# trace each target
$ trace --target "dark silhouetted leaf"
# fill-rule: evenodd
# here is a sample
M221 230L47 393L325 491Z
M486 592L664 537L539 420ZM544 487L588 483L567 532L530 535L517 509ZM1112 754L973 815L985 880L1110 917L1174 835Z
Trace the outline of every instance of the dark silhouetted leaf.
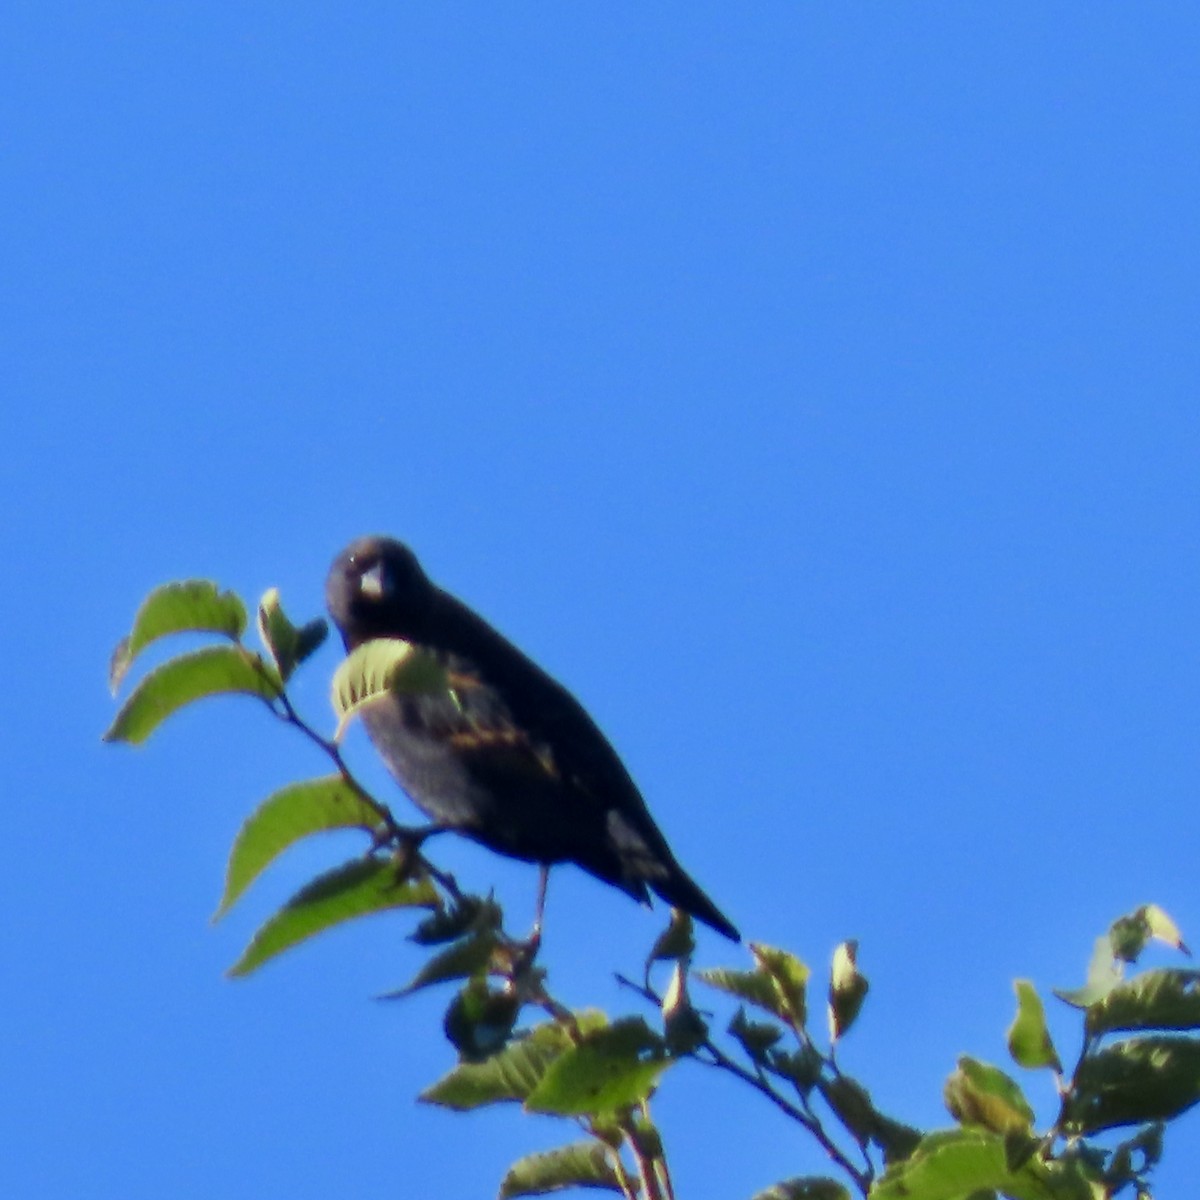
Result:
M1158 969L1145 972L1136 978L1120 984L1087 1011L1086 1028L1089 1035L1096 1036L1119 1030L1128 1031L1156 1029L1185 1031L1200 1028L1200 972L1192 970Z
M1085 1056L1076 1073L1066 1116L1071 1125L1086 1134L1113 1127L1171 1119L1193 1106L1200 1098L1200 1041L1183 1037L1151 1036L1127 1039Z
M659 1076L674 1061L665 1056L663 1043L640 1018L626 1018L588 1035L553 1062L538 1086L525 1102L529 1110L566 1115L603 1114L639 1103L650 1095Z
M620 1191L621 1187L611 1159L611 1153L603 1143L591 1140L575 1143L555 1150L529 1155L512 1165L501 1184L499 1200L532 1195L544 1195L576 1187Z
M104 741L123 741L135 744L143 742L160 723L179 709L196 700L219 694L249 694L272 700L279 695L279 685L272 677L272 670L240 648L233 646L216 646L203 649L171 659L148 674L138 685L119 711L111 726L103 735Z
M783 1035L783 1030L775 1024L755 1021L748 1019L744 1008L740 1007L728 1026L728 1031L738 1042L751 1060L761 1065L767 1065L767 1052L779 1042Z
M375 832L385 821L383 812L347 782L342 775L337 774L292 784L274 793L244 823L236 839L228 862L224 893L214 919L222 916L276 857L297 841L312 834L339 829L358 828L368 832Z
M1032 983L1027 980L1015 980L1014 987L1018 1001L1018 1011L1007 1033L1008 1048L1015 1062L1026 1068L1050 1067L1059 1073L1063 1069L1047 1029L1043 1005Z
M494 1056L504 1048L510 1039L522 1003L516 990L510 987L492 988L483 976L470 979L450 1003L443 1021L444 1031L464 1062L479 1063Z
M229 974L235 977L248 975L275 956L326 929L351 919L399 908L430 907L437 903L437 892L427 879L397 881L396 865L389 860L370 857L352 861L324 874L302 889L259 929Z
M419 945L432 946L454 941L468 932L498 931L502 923L502 914L498 905L492 900L474 896L463 896L450 908L438 910L420 922L410 937L411 941Z
M180 632L211 632L238 639L244 631L246 622L245 608L239 597L231 592L221 593L213 582L199 580L172 582L154 589L139 608L130 634L119 643L110 660L109 685L115 693L135 657L150 644L161 637Z

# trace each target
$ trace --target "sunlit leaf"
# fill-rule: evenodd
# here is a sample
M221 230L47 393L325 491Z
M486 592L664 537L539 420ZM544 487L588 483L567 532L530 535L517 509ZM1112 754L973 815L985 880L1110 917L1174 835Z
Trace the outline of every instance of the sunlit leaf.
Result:
M245 607L239 597L231 592L221 593L214 583L200 579L169 583L154 589L139 608L131 632L117 646L110 660L109 675L110 686L115 693L135 657L150 644L161 637L180 632L212 632L236 639L244 632L246 621Z
M123 741L136 744L143 742L160 723L179 709L196 700L218 694L249 694L272 700L279 695L279 686L271 669L237 646L214 646L176 657L163 664L143 678L122 706L112 724L102 737L106 741Z
M529 1110L567 1115L601 1114L636 1104L649 1097L660 1074L674 1061L665 1055L662 1043L641 1018L626 1018L587 1036L554 1061L535 1090L525 1101Z
M691 917L682 909L672 908L668 927L657 938L648 957L648 963L664 960L675 960L689 956L694 951L695 943Z
M693 977L712 987L752 1004L775 1016L786 1019L775 985L769 975L760 971L743 971L726 968L714 968L696 971Z
M274 793L243 824L234 843L227 867L224 893L214 919L220 918L274 859L297 841L312 834L339 829L357 828L373 834L385 821L385 815L380 808L347 782L341 773L292 784Z
M448 688L447 672L432 655L407 642L397 639L374 639L359 646L344 660L335 673L332 683L332 702L338 721L338 737L354 716L367 706L385 696L393 693L414 694L443 691Z
M621 1191L619 1180L613 1165L611 1153L603 1143L593 1140L579 1142L550 1151L532 1154L517 1161L509 1170L500 1187L499 1200L532 1195L544 1195L575 1187Z
M769 977L774 987L778 1014L796 1029L803 1027L807 1017L806 1000L806 991L810 970L799 958L788 952L763 943L751 943L749 947L760 971Z
M1151 1036L1127 1039L1086 1055L1076 1073L1066 1115L1071 1125L1086 1134L1113 1127L1171 1119L1200 1101L1200 1041L1185 1037Z
M936 1132L923 1138L911 1157L891 1165L871 1189L871 1200L958 1200L993 1189L1015 1200L1096 1200L1091 1187L1073 1164L1045 1163L1035 1156L1017 1170L1010 1169L1004 1136L978 1128Z
M956 1070L947 1080L944 1090L945 1102L952 1116L964 1125L979 1125L998 1133L1030 1131L1034 1120L1034 1112L1015 1081L997 1067L966 1056L960 1056Z
M1029 1069L1048 1067L1060 1072L1062 1067L1046 1026L1044 1008L1033 984L1029 980L1018 979L1014 984L1018 1002L1018 1010L1007 1036L1009 1050L1014 1060L1021 1066Z
M328 629L325 620L318 618L300 627L295 626L282 610L278 588L270 588L260 600L257 617L259 634L274 662L282 680L286 683L296 668L320 647L327 635Z
M1087 981L1083 987L1072 990L1054 989L1054 994L1066 1003L1077 1008L1086 1008L1102 1000L1123 978L1122 970L1114 960L1112 944L1108 935L1096 939L1088 970Z
M869 988L868 980L859 971L857 965L857 941L849 940L838 944L834 953L828 999L828 1009L830 1036L834 1043L852 1026L860 1011Z
M259 929L229 974L235 977L248 975L274 957L320 932L351 919L399 908L432 907L437 901L437 892L426 878L398 881L395 864L387 859L368 857L353 860L322 875L297 893Z
M558 1022L544 1022L485 1062L461 1064L420 1094L419 1100L460 1111L467 1111L490 1104L505 1102L523 1102L537 1087L549 1065L573 1045L571 1033L566 1026ZM602 1013L591 1010L574 1014L577 1024L584 1033L604 1027L607 1021Z

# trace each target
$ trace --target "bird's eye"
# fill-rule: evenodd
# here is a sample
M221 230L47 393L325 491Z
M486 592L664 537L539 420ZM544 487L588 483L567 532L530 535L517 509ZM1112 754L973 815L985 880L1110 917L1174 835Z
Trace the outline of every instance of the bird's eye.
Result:
M359 584L360 592L369 599L378 600L387 596L391 589L391 575L382 561L378 561L368 570L361 575Z

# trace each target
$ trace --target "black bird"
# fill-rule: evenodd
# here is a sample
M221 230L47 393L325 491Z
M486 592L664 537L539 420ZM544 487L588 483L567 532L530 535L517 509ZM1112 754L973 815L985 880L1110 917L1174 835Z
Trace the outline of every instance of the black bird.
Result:
M389 696L363 711L364 726L391 773L436 826L455 830L504 855L539 864L541 873L534 938L539 936L548 866L569 861L647 904L648 888L734 941L739 933L679 865L618 755L576 699L466 605L431 582L408 547L387 537L366 537L354 542L335 559L327 581L327 605L348 652L374 638L402 639L433 655L448 673L448 691Z

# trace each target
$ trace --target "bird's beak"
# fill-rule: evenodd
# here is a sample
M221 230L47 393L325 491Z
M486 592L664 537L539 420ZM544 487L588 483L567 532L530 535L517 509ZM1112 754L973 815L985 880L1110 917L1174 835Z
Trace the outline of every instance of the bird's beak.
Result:
M360 590L362 594L373 600L381 599L384 595L386 590L382 563L377 563L360 577Z

